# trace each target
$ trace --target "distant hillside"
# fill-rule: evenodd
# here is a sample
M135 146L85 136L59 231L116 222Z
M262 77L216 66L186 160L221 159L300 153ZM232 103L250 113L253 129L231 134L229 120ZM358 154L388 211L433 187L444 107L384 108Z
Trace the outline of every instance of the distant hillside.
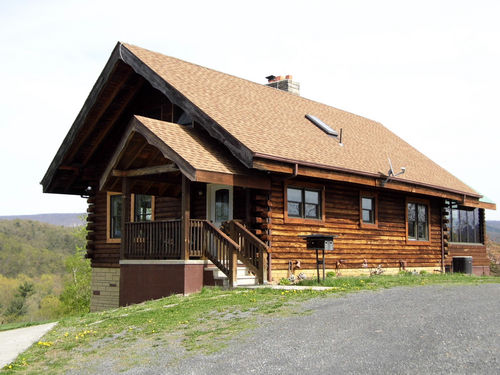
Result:
M50 213L48 214L22 215L0 216L0 220L15 220L13 219L38 221L40 222L59 226L72 227L83 225L82 219L83 213Z
M489 238L493 241L500 243L500 221L493 221L487 220L486 223L487 234Z
M64 262L66 257L73 254L77 245L83 247L84 239L78 239L75 235L77 229L59 226L28 220L1 220L0 225L0 274L9 277L16 277L20 274L24 274L30 277L35 277L44 274L65 274Z

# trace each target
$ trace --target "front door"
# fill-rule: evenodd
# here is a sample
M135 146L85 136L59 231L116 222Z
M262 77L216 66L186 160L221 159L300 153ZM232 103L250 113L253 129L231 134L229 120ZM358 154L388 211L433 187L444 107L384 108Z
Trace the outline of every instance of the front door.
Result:
M221 223L233 219L233 187L227 185L207 184L207 220L209 220L218 227L220 227Z

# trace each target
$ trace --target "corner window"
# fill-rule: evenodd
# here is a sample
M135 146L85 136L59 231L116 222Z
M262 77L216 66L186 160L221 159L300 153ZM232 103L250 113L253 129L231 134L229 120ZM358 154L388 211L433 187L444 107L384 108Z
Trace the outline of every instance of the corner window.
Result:
M150 195L134 194L134 204L133 217L135 222L151 221L153 218L153 197Z
M109 214L108 221L108 235L109 239L120 239L121 237L122 210L123 202L121 194L116 194L108 193L108 210Z
M407 230L408 240L423 241L429 241L429 207L427 203L416 202L409 201L407 204Z
M322 220L323 210L322 206L323 192L321 189L316 189L305 187L294 187L288 186L286 189L286 201L287 217L289 218L318 220Z
M360 223L361 227L376 227L378 223L377 213L378 209L377 205L378 205L376 193L366 192L360 192Z
M450 204L447 211L452 214L450 216L450 228L451 242L462 243L482 243L481 234L481 224L480 209L476 208L467 208Z

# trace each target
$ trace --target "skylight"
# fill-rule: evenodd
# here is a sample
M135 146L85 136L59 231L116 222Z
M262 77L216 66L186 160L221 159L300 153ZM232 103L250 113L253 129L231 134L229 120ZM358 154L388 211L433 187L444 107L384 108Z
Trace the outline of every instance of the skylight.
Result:
M314 115L306 114L305 117L322 130L329 135L336 137L338 137L338 132L334 130L328 125Z

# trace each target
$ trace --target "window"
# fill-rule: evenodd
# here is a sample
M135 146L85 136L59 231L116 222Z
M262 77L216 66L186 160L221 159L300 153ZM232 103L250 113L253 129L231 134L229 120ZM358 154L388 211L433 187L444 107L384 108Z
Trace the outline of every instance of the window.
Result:
M408 240L423 241L429 241L429 207L428 203L409 201L407 204L407 232Z
M215 194L215 223L221 223L229 220L229 189L218 189Z
M370 192L360 192L360 227L376 227L378 224L378 220L377 194Z
M122 195L115 193L108 193L108 214L109 212L108 221L108 238L112 240L121 238L122 208Z
M136 222L147 221L151 221L153 218L153 197L150 195L134 194L134 201L133 220Z
M449 213L451 242L472 243L482 243L481 234L481 225L480 210L477 208L470 208L460 207L455 204L454 206L449 202L448 213Z
M109 243L119 243L122 236L122 220L123 198L122 193L108 192L107 195L107 218L106 241ZM135 222L146 221L150 221L154 219L154 197L149 195L131 194L130 199L130 220Z
M285 219L292 219L304 221L311 220L315 221L319 220L323 220L323 189L317 188L285 186L285 190L287 203L286 206Z

